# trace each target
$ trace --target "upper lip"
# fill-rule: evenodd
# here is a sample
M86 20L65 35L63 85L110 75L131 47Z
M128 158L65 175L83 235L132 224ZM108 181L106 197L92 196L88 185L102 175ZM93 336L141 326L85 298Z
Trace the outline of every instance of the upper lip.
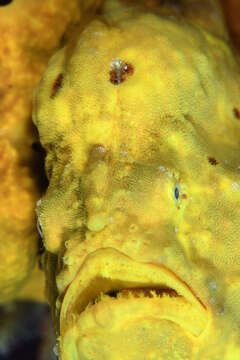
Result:
M60 330L63 325L65 320L71 314L80 314L85 308L89 302L102 292L106 293L127 288L165 288L173 289L177 294L191 305L189 308L194 308L193 314L197 314L202 319L200 327L196 332L200 334L204 329L207 323L207 312L205 307L200 300L193 292L185 282L180 279L170 270L159 264L138 262L132 259L128 256L111 247L107 248L101 248L89 254L79 269L75 278L69 286L64 296L61 308L60 319Z

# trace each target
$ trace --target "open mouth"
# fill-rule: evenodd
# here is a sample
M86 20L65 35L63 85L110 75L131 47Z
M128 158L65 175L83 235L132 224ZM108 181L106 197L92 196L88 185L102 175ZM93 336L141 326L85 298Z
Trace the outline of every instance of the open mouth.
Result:
M89 309L93 305L97 304L104 299L104 301L115 299L124 299L145 298L160 298L164 296L174 297L178 297L179 296L177 292L173 289L167 288L142 287L141 287L139 287L134 288L126 288L119 290L113 290L106 293L102 292L92 299L89 302L86 307L83 311L87 308Z
M106 294L109 296L115 298L129 298L133 297L136 298L143 297L147 297L152 298L157 296L160 297L164 295L164 294L168 294L171 297L176 296L174 297L179 296L175 290L174 289L164 288L153 288L147 287L147 288L141 287L143 288L128 288L120 290L112 291ZM95 299L95 303L96 301L98 299Z
M74 323L84 322L84 318L93 312L97 312L101 314L110 309L116 317L120 306L124 308L123 312L125 319L140 318L150 313L159 320L166 319L176 323L195 336L199 336L206 327L208 319L208 314L206 308L199 300L188 286L171 271L159 264L147 263L141 263L133 260L126 255L113 248L101 248L88 255L68 289L63 299L60 315L60 334L67 333ZM118 318L118 323L121 323L121 318Z

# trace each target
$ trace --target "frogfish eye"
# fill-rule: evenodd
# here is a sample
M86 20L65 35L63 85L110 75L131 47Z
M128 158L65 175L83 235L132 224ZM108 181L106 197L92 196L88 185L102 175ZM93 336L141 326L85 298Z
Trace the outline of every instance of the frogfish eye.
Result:
M176 200L178 200L179 196L179 187L177 184L174 190L174 195Z

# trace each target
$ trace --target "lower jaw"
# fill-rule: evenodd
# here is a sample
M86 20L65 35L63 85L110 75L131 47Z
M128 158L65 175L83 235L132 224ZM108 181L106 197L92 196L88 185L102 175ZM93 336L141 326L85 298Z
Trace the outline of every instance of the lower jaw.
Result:
M136 322L138 319L150 317L159 320L165 319L169 321L172 321L180 326L188 332L195 336L199 335L195 331L195 324L192 319L197 318L197 310L183 297L178 295L173 289L159 288L127 288L119 291L107 293L101 293L90 303L86 307L78 316L78 324L81 328L86 329L88 322L94 327L98 327L106 329L120 329L132 322Z
M78 316L78 320L65 337L62 345L65 354L75 354L76 358L87 360L119 360L139 360L150 359L154 360L169 359L173 360L178 359L191 359L193 334L191 334L191 329L194 333L194 325L192 321L196 315L193 308L183 297L179 296L172 289L154 289L147 288L143 289L125 289L117 292L115 297L111 294L102 294L95 300L95 304L88 304L84 311Z

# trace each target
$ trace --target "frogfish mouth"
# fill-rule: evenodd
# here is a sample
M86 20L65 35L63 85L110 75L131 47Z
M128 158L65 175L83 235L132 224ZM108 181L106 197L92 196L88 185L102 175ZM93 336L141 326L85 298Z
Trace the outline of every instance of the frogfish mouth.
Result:
M113 248L101 248L89 254L80 267L76 276L68 288L63 299L60 315L60 341L61 359L67 359L70 353L77 356L81 354L83 359L97 358L98 349L104 346L109 354L119 351L119 344L120 338L126 350L128 339L136 343L141 342L142 331L147 328L151 329L150 333L153 334L155 326L157 331L153 336L153 344L158 341L157 333L161 336L161 326L167 322L171 322L175 331L183 333L190 338L200 337L208 323L208 313L206 308L185 282L180 279L170 270L160 264L137 262L126 255ZM94 342L95 346L90 347L89 344Z

